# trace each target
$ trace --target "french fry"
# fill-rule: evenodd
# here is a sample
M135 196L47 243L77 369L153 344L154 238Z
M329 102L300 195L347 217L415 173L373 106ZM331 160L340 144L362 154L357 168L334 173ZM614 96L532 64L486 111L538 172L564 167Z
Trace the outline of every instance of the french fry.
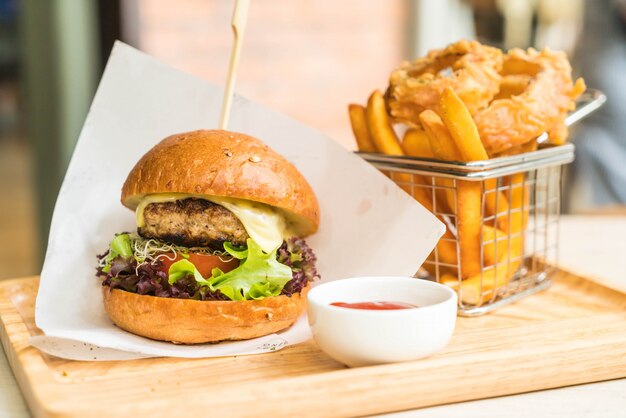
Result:
M381 91L375 90L369 98L365 114L369 133L377 151L390 155L404 155L404 152L397 137L395 132L392 128L387 114L383 97ZM392 173L391 177L403 190L410 194L431 212L433 211L433 203L429 192L424 187L410 187L411 181L415 184L426 184L426 180L422 176L405 173Z
M511 235L508 240L502 240L493 244L485 244L483 250L485 266L496 265L493 261L497 256L497 268L490 269L484 272L483 276L477 274L464 280L460 286L460 293L462 302L471 305L479 305L492 298L496 290L506 285L511 277L521 264L524 247L523 233L527 224L529 215L528 211L530 199L530 194L527 185L524 185L525 173L517 173L509 177L507 181L511 187L508 192L511 204L511 214L508 231L501 231L483 224L483 241L492 240L494 236L505 237ZM458 278L444 277L448 285L459 290Z
M445 233L437 244L437 249L438 261L444 263L452 265L457 265L457 252L455 238L449 229L446 229ZM431 186L421 175L414 175L414 180L415 184L423 184L429 187L414 187L412 194L415 199L419 202L428 210L433 213L435 212L431 193L429 189ZM435 261L435 254L434 251L428 256L428 260ZM435 271L428 268L428 266L423 266L431 275L435 275ZM448 268L442 268L442 270L448 271ZM438 218L442 220L440 216Z
M511 214L510 229L513 234L525 230L528 221L529 213L530 194L528 185L524 185L525 177L525 173L517 173L510 176L506 179L508 185L510 186L508 192L511 205Z
M422 129L407 129L402 142L402 147L406 155L421 158L434 158L425 133ZM413 175L414 184L426 186L424 187L415 187L413 191L413 197L417 200L431 212L435 213L435 208L430 190L432 183L426 177L417 174ZM440 199L437 195L437 208L440 208Z
M465 280L459 285L457 279L456 288L460 293L460 296L463 303L473 305L479 305L487 301L493 297L495 291L507 285L509 279L514 273L520 265L519 259L507 264L508 256L508 250L502 255L502 261L498 263L496 268L485 271L483 275L478 274ZM512 251L511 259L515 258Z
M457 181L456 200L448 203L456 209L461 261L461 276L465 278L480 272L481 190L481 183L465 181ZM441 119L435 112L428 110L420 113L420 120L431 141L431 147L436 158L444 160L458 160L462 158L453 138Z
M432 151L425 132L421 129L417 128L406 130L402 143L402 147L405 154L411 156L421 158L433 158ZM414 175L414 183L423 185L427 187L416 187L414 193L414 197L424 205L429 211L433 212L434 210L431 194L428 190L431 186L428 180L424 177L420 175Z
M366 117L368 129L375 147L380 152L389 155L403 155L404 153L397 137L390 123L386 110L384 99L382 94L378 89L369 96L366 112Z
M463 161L468 162L472 161L487 160L488 156L482 143L476 126L467 108L463 102L454 91L448 87L443 91L439 105L440 110L439 115L449 130L451 135L454 139Z
M508 191L511 204L511 210L509 227L510 241L510 247L512 252L521 256L524 252L524 238L523 231L525 231L528 222L529 214L530 193L528 185L524 184L525 177L526 173L517 173L510 176L506 179L509 186L510 186Z
M432 189L432 184L427 179L420 175L414 174L413 175L405 173L394 173L393 178L396 182L400 181L405 182L410 181L412 176L414 188L400 186L408 193L412 195L423 206L433 214L445 211L445 209L441 209L442 202L441 197L435 194L436 199L436 203L433 201L431 187Z
M381 174L382 173L390 179L403 190L408 194L413 195L413 189L411 186L412 180L415 180L414 175L406 173L401 173L388 170L381 170ZM419 189L416 186L415 189Z
M504 231L508 230L508 214L509 204L505 194L500 191L497 191L498 186L497 179L484 179L485 197L485 212L487 217L494 216L496 217L496 224L498 228Z
M440 160L451 161L461 161L461 155L453 138L452 138L448 129L438 114L431 110L424 110L419 116L421 122L427 135L433 155Z
M422 129L416 128L406 130L402 143L402 147L405 154L411 156L421 158L434 158L426 133ZM413 196L424 206L430 211L434 213L434 207L431 194L428 190L432 185L426 178L420 175L413 175L414 184L421 184L427 187L416 187L413 192ZM439 200L439 195L438 198L437 207L441 204Z
M446 229L445 233L440 240L437 245L437 255L438 261L446 264L455 265L457 264L456 239L450 230ZM435 260L435 256L434 251L429 255L429 259Z
M446 88L442 94L439 107L441 119L448 128L453 139L454 139L462 160L466 162L485 160L489 158L480 139L477 128L467 108L463 102L451 88ZM508 213L508 202L501 192L496 191L497 185L496 179L489 179L485 181L485 189L495 191L485 193L485 208L488 216L493 216ZM508 229L508 221L506 216L498 216L497 222L497 226L504 231Z
M429 137L423 129L411 129L406 132L402 142L402 146L406 154L420 158L435 158L430 144ZM442 238L437 245L437 249L438 261L446 264L457 265L457 257L455 239L450 230L446 230ZM416 187L412 195L429 211L434 212L434 206L432 200L432 195L426 188ZM432 186L426 179L418 175L414 175L415 182L430 187ZM429 259L436 260L434 251L429 255ZM434 275L436 271L429 271L429 273Z
M440 278L440 283L445 285L451 288L456 291L458 291L459 285L459 279L455 276L451 274L447 273L444 273Z
M419 158L435 158L427 135L424 130L417 128L406 130L402 143L402 147L406 155Z
M461 264L461 276L464 278L478 274L481 270L480 256L481 236L481 226L482 222L481 215L481 184L477 182L465 181L457 181L457 226L460 250Z
M437 245L437 253L439 261L444 263L453 265L457 265L457 254L456 243L450 240L456 239L449 229L446 229L446 231Z
M349 114L352 130L357 143L358 149L362 152L373 153L378 152L370 135L368 126L367 124L365 108L363 106L356 104L349 104Z
M433 213L433 204L431 195L426 188L422 187L415 187L412 193L412 196L429 211ZM417 179L418 182L422 179L417 176L416 175Z
M447 275L453 275L456 279L456 267L451 266L458 266L456 239L450 230L448 228L436 246L437 252L437 258L434 250L428 255L427 260L434 262L449 264L450 266L439 265L439 278ZM433 266L424 264L423 266L431 275L435 276L437 273L437 269Z
M377 151L389 155L405 155L396 134L391 125L386 111L384 99L380 91L376 90L370 95L365 113L368 131L374 147ZM411 174L403 173L392 173L391 177L403 190L410 194L412 193L410 185L413 178Z
M426 110L421 113L419 117L428 139L434 157L441 160L450 161L460 161L460 154L447 128L437 113L431 110ZM446 187L446 189L436 191L444 196L450 213L456 213L456 203L454 187L454 182L450 179L436 179L436 185Z
M435 207L433 203L432 196L430 189L431 186L423 176L415 174L401 173L393 173L391 179L395 181L404 191L408 193L431 213L435 213ZM410 187L411 179L414 186ZM420 185L424 185L429 187L420 187Z
M480 273L459 282L458 278L450 274L444 274L439 282L450 287L459 293L459 297L464 304L473 305L480 305L492 298L495 291L507 285L510 278L520 266L519 254L516 253L512 248L510 252L506 249L499 258L497 266L484 272L482 277Z
M483 249L483 258L485 266L493 266L507 249L508 242L506 233L496 228L487 225L483 225L482 237Z

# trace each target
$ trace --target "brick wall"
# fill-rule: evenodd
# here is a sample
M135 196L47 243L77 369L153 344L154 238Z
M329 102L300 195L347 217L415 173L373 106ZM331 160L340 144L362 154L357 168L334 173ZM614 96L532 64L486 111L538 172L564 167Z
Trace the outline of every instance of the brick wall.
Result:
M405 47L404 37L406 21L404 0L252 0L237 81L237 92L251 99L281 111L327 134L347 148L354 149L346 108L349 102L365 102L368 94L375 88L385 89L388 74L403 58ZM136 29L138 46L143 50L178 68L217 84L224 84L232 40L230 25L233 2L221 0L136 0Z

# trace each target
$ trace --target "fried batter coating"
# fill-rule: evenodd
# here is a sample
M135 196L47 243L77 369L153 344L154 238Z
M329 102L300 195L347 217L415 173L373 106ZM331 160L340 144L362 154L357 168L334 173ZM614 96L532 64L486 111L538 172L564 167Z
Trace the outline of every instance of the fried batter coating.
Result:
M419 114L426 109L436 110L441 94L446 87L451 87L464 102L472 114L486 107L499 90L500 74L503 62L502 52L496 48L482 45L475 41L462 40L443 49L430 51L427 56L411 62L405 62L391 74L387 97L388 109L391 115L395 119L415 126L419 124Z
M571 67L565 53L547 50L539 51L532 49L527 50L513 49L506 55L502 73L505 78L512 75L530 75L531 78L525 90L520 94L495 100L486 108L473 115L482 141L489 155L492 156L527 143L547 131L558 132L554 130L564 124L564 115L575 108L575 100L585 89L583 79L578 79L574 85L571 75ZM565 132L561 129L558 136L562 136Z

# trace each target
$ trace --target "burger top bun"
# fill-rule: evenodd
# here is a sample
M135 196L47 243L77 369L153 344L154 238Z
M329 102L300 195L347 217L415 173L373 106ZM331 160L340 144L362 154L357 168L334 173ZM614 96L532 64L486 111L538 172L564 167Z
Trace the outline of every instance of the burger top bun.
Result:
M123 205L134 210L145 195L161 193L183 193L198 196L206 195L244 199L264 203L282 210L290 222L295 233L300 236L306 236L315 232L319 226L319 205L312 189L300 172L289 162L261 141L245 134L220 130L198 130L173 135L164 139L144 155L130 172L123 186L121 200Z

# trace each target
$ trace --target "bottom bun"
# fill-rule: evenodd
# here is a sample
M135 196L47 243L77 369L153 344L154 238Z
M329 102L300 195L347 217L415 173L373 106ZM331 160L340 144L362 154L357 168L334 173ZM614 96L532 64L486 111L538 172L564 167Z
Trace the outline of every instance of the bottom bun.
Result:
M181 344L190 344L249 339L275 333L291 326L306 309L306 295L309 285L300 293L289 296L268 297L260 300L230 301L200 301L187 299L165 298L138 294L103 286L104 307L108 315L117 326L132 333L153 339Z

